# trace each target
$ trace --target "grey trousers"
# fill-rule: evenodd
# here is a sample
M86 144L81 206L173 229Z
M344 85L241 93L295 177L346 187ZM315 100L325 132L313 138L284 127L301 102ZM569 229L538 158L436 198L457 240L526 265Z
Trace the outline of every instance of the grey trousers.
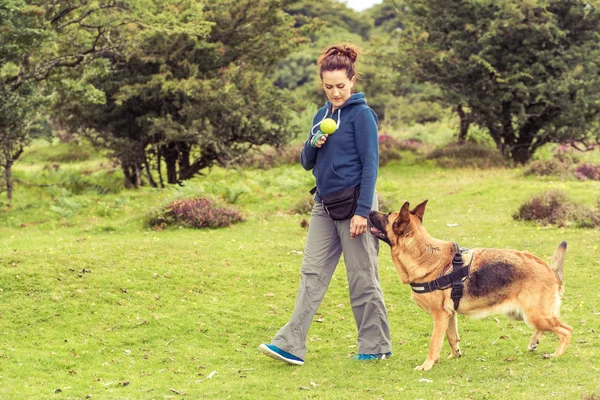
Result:
M321 205L317 202L312 210L301 270L301 279L294 310L289 322L279 330L271 343L285 351L304 359L307 350L306 345L307 334L315 314L324 297L342 253L345 261L350 295L350 301L358 331L358 354L374 354L391 352L391 345L388 318L379 281L377 258L379 246L378 240L368 232L354 238L350 238L350 219L339 221L332 220ZM378 210L377 198L375 194L373 209Z

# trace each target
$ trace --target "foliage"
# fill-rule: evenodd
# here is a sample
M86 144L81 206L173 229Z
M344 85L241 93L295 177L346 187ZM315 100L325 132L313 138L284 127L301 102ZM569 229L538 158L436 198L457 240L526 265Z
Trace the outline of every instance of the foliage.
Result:
M600 50L597 45L600 28L600 12L589 3L583 0L565 2L561 0L522 2L517 0L492 1L442 0L412 1L406 1L411 12L407 16L410 20L409 28L400 33L406 48L399 54L398 68L412 71L421 81L435 83L442 89L444 102L463 113L466 120L486 128L501 152L518 164L527 162L538 148L546 143L559 143L571 141L594 143L598 137L596 121L600 113L600 78L597 73L600 56Z
M289 145L278 147L265 147L251 151L245 159L234 165L245 168L250 167L261 169L267 169L287 164L295 164L299 162L303 144L299 144L297 145Z
M310 214L312 210L315 203L313 195L305 195L298 200L293 206L291 211L296 214Z
M559 227L563 227L569 224L574 224L579 227L584 228L597 228L600 224L600 202L597 203L595 210L587 208L576 202L570 201L566 196L564 192L557 190L550 190L542 193L532 198L520 206L518 210L512 217L517 220L533 221L542 225L555 225Z
M581 180L600 180L600 164L584 163L577 164L574 171L576 177Z
M426 159L435 160L438 165L447 168L467 167L476 168L494 168L506 166L506 161L497 150L484 145L473 143L460 144L456 143L449 143L451 144L436 149L426 155Z
M380 135L378 139L379 143L379 163L380 167L385 165L392 161L402 159L402 152L420 153L423 148L421 141L414 139L407 139L401 140L384 133Z
M547 176L554 176L561 177L567 179L571 177L571 164L568 162L562 161L556 158L554 158L547 160L535 160L528 164L524 170L524 175Z
M566 221L571 213L565 194L560 191L548 191L534 197L527 202L521 205L518 210L512 217L517 220L534 221L544 224L550 224L564 226Z
M84 0L76 0L68 2L34 2L23 0L9 0L0 7L0 19L2 23L0 41L0 107L4 116L0 124L0 143L2 147L3 169L9 202L12 196L12 185L11 170L26 145L36 136L47 133L49 114L44 108L51 105L55 99L50 93L55 88L63 87L96 102L101 101L102 97L96 89L78 79L62 80L59 75L73 68L86 66L94 63L96 59L113 57L126 47L122 41L122 36L115 34L116 27L132 23L138 16L130 6L147 2L108 1L101 5Z
M162 229L168 226L179 226L198 229L207 228L216 228L227 227L238 222L244 221L244 218L240 212L231 208L219 207L212 201L206 198L183 199L177 199L166 206L164 210L158 212L150 216L148 222L149 226L153 228Z
M570 157L566 158L560 152L556 156L550 159L544 159L536 160L528 164L524 171L524 175L549 176L559 177L563 179L570 179L575 178L581 180L600 180L600 164L589 162L577 162Z
M298 0L294 1L289 1L284 6L284 10L289 14L296 17L296 24L311 23L316 19L323 21L323 25L331 27L338 27L345 32L358 35L363 39L368 39L372 25L371 20L362 16L361 14L355 11L342 2L334 0L312 1L308 0ZM317 32L313 31L312 40L318 37Z
M87 77L87 81L106 93L106 104L100 106L83 103L76 97L64 93L61 111L65 119L82 131L98 145L111 150L113 156L120 160L130 185L139 186L146 178L149 184L156 186L151 169L155 171L163 187L162 162L166 163L166 183L175 183L189 179L204 169L215 165L226 165L243 157L250 148L267 144L278 146L289 140L290 133L287 129L288 110L280 105L289 102L286 93L274 87L269 77L280 59L294 48L298 39L296 30L288 28L293 20L279 9L277 0L245 1L229 0L207 4L203 9L183 0L177 10L165 2L155 4L155 12L177 30L145 29L131 33L133 41L138 45L125 57L112 61L105 69ZM198 32L198 24L205 28Z
M0 78L0 170L2 189L6 189L8 202L10 204L12 200L13 188L12 168L15 162L19 159L25 148L34 138L48 136L47 125L43 119L42 114L45 103L44 98L37 93L31 85L27 84L20 86L13 91L8 88Z

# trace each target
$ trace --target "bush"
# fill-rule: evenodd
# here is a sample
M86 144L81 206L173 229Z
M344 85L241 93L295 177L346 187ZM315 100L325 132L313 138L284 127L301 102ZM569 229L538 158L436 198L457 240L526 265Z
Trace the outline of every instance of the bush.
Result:
M386 135L380 135L378 140L379 142L379 165L383 166L387 164L392 161L401 159L400 150L400 141L390 136Z
M576 226L580 228L598 228L600 225L600 200L598 200L594 209L584 210L581 211L577 218Z
M393 202L389 200L380 193L378 193L378 203L379 211L384 212L397 211L397 210L394 206Z
M562 228L568 224L573 224L581 228L595 228L600 226L600 200L597 204L595 209L587 209L583 206L577 203L568 201L564 193L560 191L549 191L543 193L523 204L512 217L517 220L533 221L545 225L555 225Z
M382 166L392 161L402 159L401 152L408 151L408 152L417 153L422 150L422 142L417 139L413 139L399 140L386 134L381 134L378 139L379 143L379 165Z
M600 180L600 165L587 163L583 163L578 165L575 169L575 177L581 180Z
M57 163L71 163L84 161L88 160L97 155L93 147L87 143L83 144L73 143L65 143L46 145L43 146L39 145L27 148L20 161L38 163L42 162Z
M98 194L116 194L121 192L124 188L124 181L123 176L120 171L112 170L101 171L88 175L82 172L66 170L55 174L59 180L55 185L68 190L75 195L83 194L85 192L94 192Z
M452 143L446 146L438 148L428 154L426 158L435 161L440 167L447 168L458 168L463 167L482 168L480 169L488 168L501 167L506 165L506 161L499 151L484 145L473 143L460 144L456 143Z
M293 213L298 214L310 214L315 203L313 194L309 196L306 196L302 198L293 206L292 211Z
M545 225L548 224L564 226L570 214L569 207L565 194L560 191L547 191L538 196L533 198L521 206L513 218L518 220L533 221L541 223Z
M568 145L562 144L558 144L553 153L553 157L564 163L569 164L576 164L580 161L580 157L573 152L575 151L573 147Z
M553 158L548 160L537 160L530 163L526 168L524 172L525 175L546 176L553 176L560 177L568 180L571 176L570 167L569 161L562 161L556 158Z
M228 227L235 223L244 221L244 217L236 209L220 207L214 204L211 200L201 197L200 198L184 199L176 200L167 205L165 209L159 211L148 218L148 225L153 228L158 229L163 229L168 226L179 226L191 228L213 228Z
M303 144L298 145L291 145L278 148L271 147L267 147L257 150L249 152L245 157L234 164L236 166L243 167L241 168L252 167L258 169L269 169L281 165L292 164L299 163Z

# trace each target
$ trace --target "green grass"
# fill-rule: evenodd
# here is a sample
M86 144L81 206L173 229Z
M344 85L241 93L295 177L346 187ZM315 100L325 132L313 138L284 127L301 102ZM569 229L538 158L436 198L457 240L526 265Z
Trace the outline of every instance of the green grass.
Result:
M571 399L600 394L600 276L600 231L537 226L514 221L511 216L529 197L549 188L562 189L569 197L592 207L598 197L600 182L557 181L523 176L522 170L442 170L429 164L412 165L408 159L382 167L377 189L395 209L408 199L413 205L429 198L424 224L434 237L458 241L461 246L527 249L548 261L560 240L568 240L562 319L574 328L572 341L563 357L545 360L541 355L553 352L559 342L552 334L545 334L536 353L527 352L530 328L499 315L480 320L458 319L464 357L447 361L449 347L445 342L440 363L427 373L412 370L426 358L432 319L410 301L410 288L401 284L392 265L387 245L381 244L380 275L390 319L394 356L387 361L360 363L349 359L356 351L356 329L350 307L343 261L339 267L309 333L306 365L299 367L286 366L257 353L256 346L271 339L292 313L306 231L299 224L308 216L289 213L313 185L312 175L297 165L267 170L228 171L215 168L207 177L198 177L184 186L161 191L146 189L100 194L90 187L77 195L65 188L17 185L12 209L0 212L0 399L18 399L140 399L192 398L197 399L394 399L466 398L481 399ZM169 229L154 232L145 228L144 219L151 211L175 198L207 194L242 210L248 221L228 228L212 230ZM32 183L59 182L41 173L44 164L17 165L16 175ZM79 162L63 165L55 174L80 168ZM99 167L100 159L85 168Z

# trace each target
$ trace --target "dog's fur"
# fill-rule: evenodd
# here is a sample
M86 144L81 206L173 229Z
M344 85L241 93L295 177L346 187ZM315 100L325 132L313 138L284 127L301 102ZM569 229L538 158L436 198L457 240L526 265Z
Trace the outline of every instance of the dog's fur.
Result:
M536 350L540 337L544 331L552 331L558 336L560 343L554 356L563 354L571 338L572 328L559 321L559 311L563 290L563 267L566 248L564 240L555 251L550 266L538 257L522 251L481 248L472 249L470 254L465 254L465 264L472 260L468 277L464 282L463 296L456 311L450 295L452 289L438 290L427 293L412 293L413 301L433 317L433 329L428 355L424 363L414 369L429 370L438 361L445 331L452 353L450 357L461 355L457 325L457 313L474 317L482 317L494 313L504 313L511 318L525 321L529 327L536 329L527 346L530 351ZM422 225L427 200L409 211L409 203L405 202L400 211L387 214L371 211L369 217L372 234L390 245L393 263L403 284L431 282L451 270L450 266L455 252L453 243L432 238Z

